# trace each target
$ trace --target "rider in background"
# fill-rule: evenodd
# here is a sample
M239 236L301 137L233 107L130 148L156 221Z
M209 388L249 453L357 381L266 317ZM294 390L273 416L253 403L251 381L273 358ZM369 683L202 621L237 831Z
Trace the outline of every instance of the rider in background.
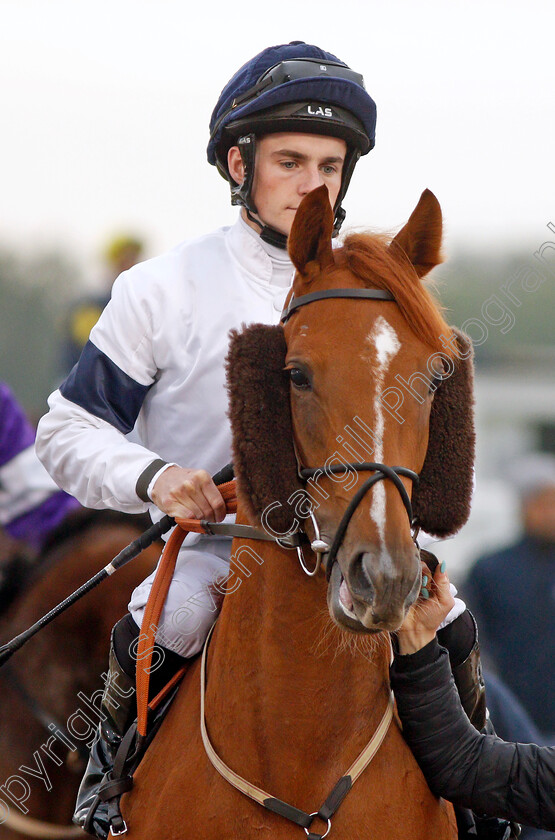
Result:
M26 572L30 570L46 539L70 513L80 507L77 501L59 489L38 459L34 449L35 433L21 406L7 385L0 381L0 526L10 537L27 550L22 553L16 549L0 559L0 611L7 608L20 587Z
M108 268L108 276L106 280L105 291L84 297L75 302L70 308L65 325L65 336L63 348L62 368L64 375L76 364L87 341L91 330L98 320L110 298L111 290L114 280L122 273L140 261L143 257L144 245L141 239L133 235L127 234L119 234L109 240L104 251L104 258Z
M208 160L230 184L232 203L241 207L236 223L180 245L168 253L127 270L114 283L112 298L93 330L76 367L49 400L50 412L40 421L36 451L57 482L90 508L109 507L135 513L149 510L156 521L163 515L221 521L225 515L224 499L210 477L231 460L231 434L227 413L225 369L229 330L251 323L277 324L294 274L285 244L301 198L323 183L327 186L338 232L345 215L341 205L358 159L374 147L376 108L359 74L322 49L297 41L265 49L239 69L222 91L211 118ZM217 614L209 584L228 573L231 538L190 534L182 545L156 636L159 666L150 679L153 693L171 677L185 659L197 655ZM95 795L105 774L110 773L119 741L135 716L134 688L136 662L132 654L153 580L153 574L131 594L130 611L114 628L108 682L102 705L105 714L80 791L75 819L89 831L104 838L109 828L108 806ZM474 623L459 600L446 631L470 714L481 708L483 691L470 676L476 653Z

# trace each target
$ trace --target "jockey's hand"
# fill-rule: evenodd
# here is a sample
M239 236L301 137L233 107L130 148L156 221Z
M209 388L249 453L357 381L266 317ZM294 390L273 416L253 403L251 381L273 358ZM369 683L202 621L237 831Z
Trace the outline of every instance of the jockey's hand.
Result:
M441 565L437 565L433 578L428 567L423 563L423 588L429 596L425 597L421 594L409 611L402 626L398 631L399 651L404 655L414 653L426 645L434 638L437 629L455 604L454 598L450 590L450 582L446 573L441 571ZM424 586L424 575L427 579Z
M225 502L220 492L207 471L171 466L163 472L155 482L150 494L152 501L159 509L173 517L203 519L218 522L222 521L226 514Z

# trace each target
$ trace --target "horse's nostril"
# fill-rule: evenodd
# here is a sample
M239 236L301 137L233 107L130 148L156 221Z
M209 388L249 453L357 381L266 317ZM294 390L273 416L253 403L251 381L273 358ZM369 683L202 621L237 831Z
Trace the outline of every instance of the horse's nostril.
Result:
M374 588L367 570L365 567L365 561L366 553L360 552L356 557L350 569L349 582L352 591L355 596L360 596L367 602L372 600L374 593Z

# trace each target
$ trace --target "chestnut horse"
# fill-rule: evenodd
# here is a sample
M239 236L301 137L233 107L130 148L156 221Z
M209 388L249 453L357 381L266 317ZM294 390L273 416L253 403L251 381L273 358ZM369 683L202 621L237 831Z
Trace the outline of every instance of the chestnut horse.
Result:
M93 707L98 707L103 686L102 674L107 668L107 656L111 627L125 613L131 590L152 571L160 552L160 546L153 545L131 563L79 601L31 639L0 671L0 840L21 840L28 837L58 838L85 836L71 821L78 787L84 770L87 748L99 719ZM101 569L148 526L146 517L125 515L109 511L78 511L61 524L37 565L37 571L1 619L0 638L4 643L24 630Z
M348 793L332 818L334 837L345 840L445 840L458 836L451 805L432 796L394 717L371 762L354 782L357 757L381 724L389 702L390 633L398 629L421 587L421 564L407 514L411 507L422 528L439 535L456 531L468 516L472 480L473 434L469 348L462 336L455 337L420 280L440 260L441 212L436 198L426 190L407 224L391 243L372 235L349 235L341 249L330 248L333 218L325 186L306 196L297 212L288 246L297 271L284 327L255 325L233 336L228 363L231 419L239 504L238 522L263 525L273 535L303 531L323 557L329 581L321 570L310 578L299 565L295 551L275 543L235 539L223 607L208 648L204 717L214 752L233 772L268 796L265 808L235 788L209 761L200 732L199 661L192 664L164 723L135 773L135 787L121 799L129 840L208 840L270 836L276 840L324 837L331 824L317 816L296 824L286 819L277 799L311 816L334 790ZM303 563L309 571L317 564L317 555L305 546ZM360 497L346 530L342 522L358 491ZM353 289L375 292L353 300ZM361 491L370 476L381 480Z

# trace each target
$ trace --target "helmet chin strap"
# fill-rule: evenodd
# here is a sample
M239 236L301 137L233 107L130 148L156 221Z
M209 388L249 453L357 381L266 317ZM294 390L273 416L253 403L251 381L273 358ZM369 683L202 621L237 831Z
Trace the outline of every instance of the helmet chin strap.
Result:
M260 229L260 237L264 241L283 250L287 250L287 236L268 225L260 218L252 197L252 190L255 167L255 153L256 139L254 133L239 137L237 143L242 159L244 175L242 183L231 187L231 205L239 205L245 208L248 219Z
M271 245L286 250L287 248L287 236L267 225L261 220L255 217L251 212L248 207L245 207L246 214L249 220L255 224L260 229L259 234L261 239Z

